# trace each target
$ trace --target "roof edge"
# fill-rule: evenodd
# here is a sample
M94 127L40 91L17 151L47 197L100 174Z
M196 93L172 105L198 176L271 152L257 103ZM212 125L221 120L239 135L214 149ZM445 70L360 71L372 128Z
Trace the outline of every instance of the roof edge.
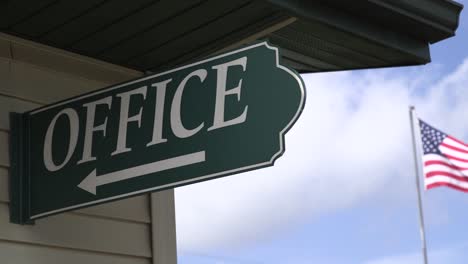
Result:
M462 4L451 0L421 0L397 1L371 0L371 2L381 7L387 8L392 11L401 16L406 16L410 19L421 24L428 28L432 29L432 34L426 34L427 39L426 40L431 43L437 42L455 35L455 34L460 22L460 14L464 7ZM414 28L410 28L411 31Z
M460 15L464 5L451 0L403 0L399 1L377 0L356 0L352 1L330 0L319 0L317 5L326 6L360 17L368 23L379 24L395 31L428 43L434 43L445 39L454 36L459 25ZM304 6L304 0L265 0L274 5L279 6L294 14L298 11L293 7L299 5Z
M367 0L344 1L340 0L326 0L327 5L319 1L299 0L264 0L279 7L302 20L312 23L321 23L341 31L354 35L378 45L392 49L408 56L414 64L422 64L430 62L430 55L428 41L413 37L400 31L388 26L370 21L364 17L361 13L369 13L368 4ZM343 7L353 3L353 12L348 11ZM340 3L340 8L331 4L332 2L336 3Z

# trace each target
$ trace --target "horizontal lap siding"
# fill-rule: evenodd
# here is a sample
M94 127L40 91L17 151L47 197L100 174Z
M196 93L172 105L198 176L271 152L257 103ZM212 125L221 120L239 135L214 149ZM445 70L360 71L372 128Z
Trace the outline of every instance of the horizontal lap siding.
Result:
M30 65L20 62L13 61L10 66L10 85L1 88L4 93L35 102L44 103L51 103L98 89L106 86L106 83L87 80L56 72L30 66Z
M123 255L145 257L151 257L150 240L150 230L149 225L137 223L134 223L69 213L65 213L38 220L31 226L27 225L25 226L9 223L9 211L7 204L0 203L0 239L21 242L72 249L84 250Z
M34 226L23 226L9 223L9 212L8 177L9 163L8 140L10 128L9 119L9 112L24 112L40 106L93 90L137 76L136 72L126 72L119 68L115 69L106 64L62 54L58 51L36 48L28 44L9 40L0 35L0 59L0 257L2 263L131 263L152 263L150 202L148 195L136 197L53 216L38 220Z
M32 264L30 263L39 264L82 264L88 263L111 264L151 264L150 260L146 258L131 257L118 255L112 255L88 251L70 250L61 248L47 247L31 244L18 243L9 241L0 241L0 255L2 260L7 260L9 261L4 263L27 264Z

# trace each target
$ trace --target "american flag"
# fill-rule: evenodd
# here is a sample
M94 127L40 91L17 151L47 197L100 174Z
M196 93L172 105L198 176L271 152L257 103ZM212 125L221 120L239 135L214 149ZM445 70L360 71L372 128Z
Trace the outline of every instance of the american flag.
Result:
M422 141L423 155L423 161L424 181L426 189L429 189L440 186L445 186L468 193L468 145L457 139L446 134L441 131L434 128L423 121L419 120Z

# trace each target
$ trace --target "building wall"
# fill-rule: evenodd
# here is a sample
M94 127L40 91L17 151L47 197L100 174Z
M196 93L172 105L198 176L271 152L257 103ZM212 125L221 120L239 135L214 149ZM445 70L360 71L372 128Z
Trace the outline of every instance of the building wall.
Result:
M138 72L73 54L2 34L0 34L0 263L13 263L17 264L28 263L65 263L69 264L82 263L119 264L176 263L174 204L173 190L145 195L40 219L32 226L23 226L9 223L9 202L8 185L9 163L8 143L9 131L9 112L22 112L53 102L140 76Z

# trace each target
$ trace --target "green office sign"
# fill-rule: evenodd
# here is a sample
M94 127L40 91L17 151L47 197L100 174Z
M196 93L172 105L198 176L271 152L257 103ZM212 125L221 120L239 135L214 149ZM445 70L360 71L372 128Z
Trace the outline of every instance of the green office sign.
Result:
M35 219L65 211L145 193L179 186L273 165L274 161L284 152L284 135L300 115L305 99L304 85L299 75L280 64L278 50L264 42L165 72L144 77L79 96L21 114L12 114L11 152L12 174L10 187L11 191L11 221L17 223L30 223Z

